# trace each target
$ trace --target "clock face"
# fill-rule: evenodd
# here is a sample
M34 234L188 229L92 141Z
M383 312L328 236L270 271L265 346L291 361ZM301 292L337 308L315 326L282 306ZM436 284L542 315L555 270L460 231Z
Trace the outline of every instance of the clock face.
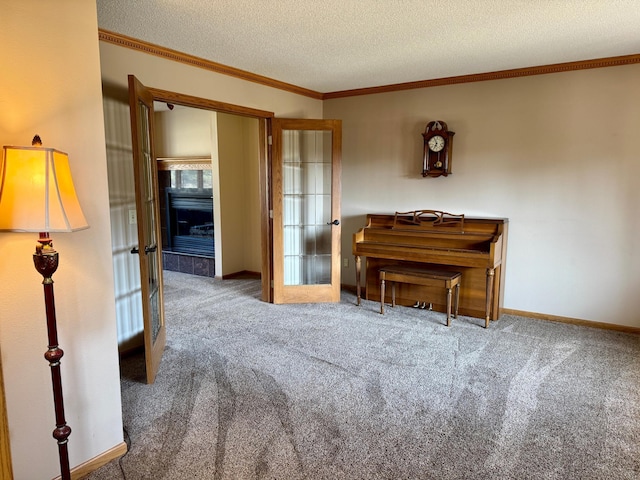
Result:
M439 152L444 149L445 143L444 139L441 135L436 135L436 136L431 137L428 142L428 146L431 151L435 152Z

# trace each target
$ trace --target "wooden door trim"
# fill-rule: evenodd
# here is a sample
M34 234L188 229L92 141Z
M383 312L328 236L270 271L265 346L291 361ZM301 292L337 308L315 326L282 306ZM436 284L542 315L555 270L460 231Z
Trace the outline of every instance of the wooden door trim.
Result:
M256 109L203 98L179 93L155 88L151 87L147 87L155 101L163 102L202 109L211 110L222 113L227 113L258 118L271 118L275 116L273 112Z
M259 188L261 215L261 280L262 290L261 299L266 302L273 302L272 274L273 270L273 247L272 230L273 232L271 213L272 209L271 180L271 150L269 147L269 141L272 129L271 124L271 118L259 118Z
M333 220L338 220L342 223L342 201L341 197L342 187L342 120L329 120L332 122L334 135L332 145L332 210ZM341 270L342 266L341 258L342 254L341 249L341 242L342 226L339 228L332 228L332 236L333 246L338 249L336 253L337 257L337 262L332 262L332 278L342 278ZM334 302L340 301L340 297L341 279L334 288L333 295Z

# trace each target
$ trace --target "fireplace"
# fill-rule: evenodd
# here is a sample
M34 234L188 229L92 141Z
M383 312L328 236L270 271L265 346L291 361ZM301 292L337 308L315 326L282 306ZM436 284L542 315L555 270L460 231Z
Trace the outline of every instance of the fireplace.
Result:
M166 224L167 232L165 250L180 253L214 257L214 234L212 189L185 189L166 188Z

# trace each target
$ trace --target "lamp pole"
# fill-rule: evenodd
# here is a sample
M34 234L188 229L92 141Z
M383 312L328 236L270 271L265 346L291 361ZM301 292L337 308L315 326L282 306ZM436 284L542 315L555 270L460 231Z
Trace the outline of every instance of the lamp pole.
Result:
M66 424L63 397L60 367L60 361L64 354L63 350L58 345L57 327L52 276L58 267L58 252L53 249L52 241L47 233L41 233L36 247L36 251L33 257L35 268L43 277L43 281L48 339L48 349L43 356L50 363L55 412L56 427L53 431L53 437L57 440L58 446L62 480L71 480L68 451L68 438L72 429Z

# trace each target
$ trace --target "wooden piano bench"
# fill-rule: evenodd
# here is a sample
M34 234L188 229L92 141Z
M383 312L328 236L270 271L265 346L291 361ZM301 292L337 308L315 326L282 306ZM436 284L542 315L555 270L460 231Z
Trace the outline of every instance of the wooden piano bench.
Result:
M428 286L443 286L447 291L447 326L450 326L451 316L452 291L455 287L454 308L454 318L457 318L458 310L460 282L462 274L458 272L453 272L444 270L426 269L415 267L397 265L380 268L379 274L381 298L380 300L381 304L380 313L384 315L385 282L388 281L392 282L392 307L395 307L395 283L397 282Z

